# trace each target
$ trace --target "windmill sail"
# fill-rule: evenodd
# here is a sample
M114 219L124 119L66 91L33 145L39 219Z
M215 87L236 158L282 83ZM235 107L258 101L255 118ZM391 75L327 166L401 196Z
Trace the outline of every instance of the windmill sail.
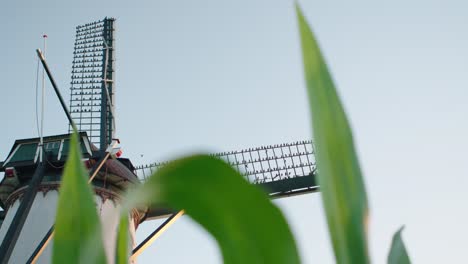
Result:
M107 148L111 141L115 132L114 97L115 92L114 77L114 64L115 60L114 41L114 31L115 19L111 18L105 18L105 19L83 25L77 27L71 78L70 111L73 119L79 131L86 131L91 141L102 150Z
M212 155L225 161L240 172L250 183L260 185L265 188L270 195L275 196L280 196L296 194L304 192L316 191L318 187L315 182L316 164L313 145L311 141L302 141L298 142L284 144L265 146L237 151L216 153ZM145 181L150 175L168 162L161 162L136 167L136 172L141 181Z

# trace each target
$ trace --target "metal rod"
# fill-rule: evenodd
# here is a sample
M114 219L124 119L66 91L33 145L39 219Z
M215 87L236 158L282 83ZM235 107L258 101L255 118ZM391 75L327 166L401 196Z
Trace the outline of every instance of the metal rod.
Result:
M113 101L111 99L107 85L107 82L109 81L113 82L113 80L109 80L107 78L108 66L108 62L109 50L110 48L104 40L105 48L106 52L105 53L105 59L103 81L104 86L108 103L112 121L112 137L114 136L116 128L115 120L114 107Z
M184 210L179 211L179 212L172 215L164 222L154 231L142 242L132 251L131 259L135 259L137 257L149 246L166 230L179 218L184 214Z
M34 173L34 174L22 201L12 220L11 224L4 238L0 248L0 263L4 264L9 262L10 257L16 244L18 238L23 227L32 205L40 183L41 183L44 175L45 167L46 167L44 162L39 162Z
M36 263L39 257L43 252L53 237L54 235L54 226L52 226L43 238L38 246L32 254L26 263L30 264L32 263Z
M109 158L110 154L111 153L107 152L106 153L99 161L95 167L94 166L90 172L91 175L88 181L90 184L95 177L101 168L107 160Z
M41 122L40 133L39 154L39 161L42 162L43 160L43 136L44 122L44 118L45 98L45 73L43 68L42 75L42 81L41 108ZM47 35L43 34L44 46L44 56L45 58L46 50L46 43Z
M39 48L36 51L41 62L44 68L53 87L56 94L65 113L71 126L75 129L76 129L76 127L74 123L70 113L63 99L52 75L50 71L43 55Z

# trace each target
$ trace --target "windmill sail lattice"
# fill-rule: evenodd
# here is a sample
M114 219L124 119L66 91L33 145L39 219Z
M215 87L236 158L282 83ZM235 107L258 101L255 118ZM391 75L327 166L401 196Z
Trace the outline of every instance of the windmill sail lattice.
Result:
M316 164L313 143L310 141L301 141L299 142L266 146L238 151L216 153L212 155L225 161L240 172L250 183L257 184L264 186L270 195L277 195L282 196L297 193L307 192L316 190L318 187L315 183ZM136 167L137 176L143 181L159 168L168 162L160 162Z
M114 97L115 92L114 79L114 64L115 60L114 41L114 25L115 19L111 18L104 18L106 19L83 25L77 27L71 78L70 111L78 130L87 132L91 142L98 146L102 150L106 148L112 139L115 132Z

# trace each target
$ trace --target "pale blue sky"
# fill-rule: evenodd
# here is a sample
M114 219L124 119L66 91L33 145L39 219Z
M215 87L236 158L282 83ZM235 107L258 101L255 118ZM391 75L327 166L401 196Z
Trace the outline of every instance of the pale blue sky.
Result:
M1 97L0 112L4 118L0 141L0 157L4 159L15 139L35 137L34 89L36 65L35 49L41 46L41 34L48 33L48 62L63 93L68 101L68 94L75 26L108 16L117 18L117 136L121 139L125 154L136 164L169 159L186 152L205 151L225 151L311 138L295 15L292 1L56 1L39 1L1 1L0 6L1 59L0 63ZM414 263L468 263L467 191L468 168L465 164L465 153L468 148L467 103L468 69L467 4L463 1L360 1L346 2L334 1L300 1L322 47L351 121L370 199L371 218L370 235L371 255L374 263L384 263L393 232L405 223L404 238ZM139 263L220 263L221 259L214 241L185 216L140 257ZM296 235L304 263L334 263L318 193L277 201L290 221ZM66 119L50 89L48 90L45 134L59 134L67 131ZM143 225L139 233L139 239L149 232L151 223Z

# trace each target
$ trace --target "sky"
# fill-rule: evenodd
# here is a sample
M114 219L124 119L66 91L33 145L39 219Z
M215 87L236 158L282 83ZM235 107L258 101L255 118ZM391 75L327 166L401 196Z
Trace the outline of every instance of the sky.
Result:
M116 47L116 97L117 135L121 140L124 153L135 165L171 159L187 153L227 151L312 138L302 65L299 39L293 1L263 1L257 0L219 1L211 0L189 1L3 1L0 5L1 60L0 65L1 113L4 121L0 135L0 159L5 159L15 139L37 137L35 114L36 49L42 46L42 34L48 34L47 61L67 102L68 98L75 26L106 17L117 18ZM468 170L464 155L468 146L467 105L468 65L467 2L459 0L431 1L315 1L299 1L318 39L351 123L370 203L369 245L373 263L385 263L393 233L405 224L403 236L413 263L466 263L468 239L468 195L466 191ZM275 200L290 223L304 263L334 263L319 193ZM185 215L139 257L139 263L223 263L214 239ZM46 100L45 135L67 133L67 120L49 86ZM140 226L136 236L141 240L160 223L155 221Z

